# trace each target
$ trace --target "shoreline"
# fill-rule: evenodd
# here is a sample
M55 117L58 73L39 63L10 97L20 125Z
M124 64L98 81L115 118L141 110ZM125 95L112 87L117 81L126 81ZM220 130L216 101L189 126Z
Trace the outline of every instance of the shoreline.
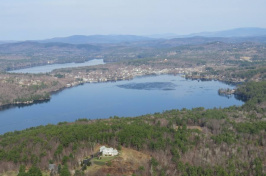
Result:
M158 76L158 74L147 74L143 75L139 75L128 79L116 79L104 81L92 81L94 82L88 81L76 82L72 83L69 85L67 84L61 88L48 92L49 94L49 98L45 99L42 98L37 100L33 100L22 102L17 102L0 105L0 111L2 111L10 108L17 107L21 107L30 106L34 104L38 104L46 102L49 102L51 100L51 96L54 94L60 93L62 91L69 88L73 88L84 84L97 83L101 83L114 82L126 80L132 80L137 77L149 76L154 75L154 76Z
M54 70L47 72L33 73L15 72L17 71L25 69L29 69L37 67L48 66L57 65L74 64L82 64L95 60L102 60L104 64L106 63L108 62L106 62L102 59L89 59L91 60L87 60L83 62L68 62L60 63L62 62L48 63L44 63L36 64L29 66L24 66L13 68L14 69L5 70L6 73L17 73L22 74L20 73L25 74L45 74L53 71ZM66 67L61 67L63 68L56 68L53 70L60 69L65 68ZM72 67L75 68L75 66ZM100 65L99 63L98 65ZM94 66L93 64L92 66ZM78 67L80 67L79 65Z
M35 102L31 104L20 104L10 105L4 106L6 107L0 110L8 110L13 111L15 108L18 109L21 107L25 107L28 109L32 107L28 107L26 106L30 106L34 104L37 104L37 106L42 106L41 103L44 103L44 105L44 106L48 106L50 105L46 104L45 103L50 103L51 105L50 99L46 99L48 100L33 101ZM172 77L172 79L180 79L187 82L193 82L185 79L184 76L180 75L168 74L162 74L160 75L149 75L139 76L133 77L137 79L143 77L151 78L153 80L151 81L156 81L156 77L159 76L164 76L171 75ZM97 116L97 118L95 118L96 116L93 116L91 120L98 119L105 119L109 117L107 117ZM64 87L64 88L54 91L53 90L53 94L55 94L62 91L68 87ZM177 109L182 110L180 109L185 107L174 107L176 108L171 108L167 110ZM126 117L136 117L133 115L126 115ZM200 107L200 105L198 106L193 107L189 108L185 108L188 109ZM212 107L204 107L207 109L212 109ZM198 84L198 82L196 81L192 81L195 82L192 84ZM75 120L75 119L70 121L66 120L69 122L74 122ZM136 115L139 116L143 115L147 114L147 113L143 114ZM205 82L207 83L200 83L203 84L209 84L209 83ZM119 82L115 83L114 84L120 84L119 83ZM86 115L84 117L89 119ZM62 120L58 122L62 122L65 120ZM164 110L163 110L159 113L164 112ZM154 111L154 113L158 112L159 111ZM90 86L88 83L87 86ZM164 80L166 79L162 79L160 80ZM217 83L218 85L218 81L216 81ZM55 124L57 123L53 123L51 124ZM111 84L112 84L114 83L108 83ZM94 85L96 85L95 82ZM83 118L82 116L81 119ZM126 80L125 82L127 82ZM97 85L99 85L98 83ZM103 85L105 85L104 83ZM234 105L236 105L235 103ZM218 105L217 107L219 107ZM177 78L174 78L175 77Z
M95 83L99 83L116 82L126 80L132 80L136 78L137 77L154 76L165 75L179 75L184 78L190 80L210 81L217 81L222 82L229 85L233 85L235 86L244 82L233 82L222 80L211 78L197 77L193 77L186 74L178 73L174 73L168 72L170 73L156 74L153 73L151 74L135 75L135 76L124 78L126 79L120 78L115 78L107 80L103 80L99 79L98 81L84 81L74 82L66 85L56 90L53 90L49 92L46 92L49 94L49 98L43 98L35 100L31 100L23 102L17 102L0 105L0 111L3 111L12 108L19 107L23 107L30 106L35 104L39 104L48 102L51 100L51 96L55 94L59 93L66 89L71 88L72 88L85 84Z
M219 77L216 77L212 75L209 75L214 77L199 76L187 75L184 77L187 79L194 80L209 81L219 81L229 85L233 85L236 86L245 82L244 80L227 80L223 78Z

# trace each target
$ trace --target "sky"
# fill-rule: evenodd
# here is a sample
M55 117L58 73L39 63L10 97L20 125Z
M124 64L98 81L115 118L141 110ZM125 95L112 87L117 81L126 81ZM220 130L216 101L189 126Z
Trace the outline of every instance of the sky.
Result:
M62 37L74 35L93 35L97 34L108 35L128 34L135 35L147 35L173 33L179 35L210 31L218 31L244 27L255 27L266 28L266 0L0 0L0 40L31 40L44 39L56 37Z

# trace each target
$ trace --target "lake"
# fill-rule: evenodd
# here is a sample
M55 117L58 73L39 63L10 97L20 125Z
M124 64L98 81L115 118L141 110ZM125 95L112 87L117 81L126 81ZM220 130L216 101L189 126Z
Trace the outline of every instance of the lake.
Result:
M47 65L32 67L23 69L13 70L8 72L13 73L31 73L35 74L42 73L47 73L52 71L56 69L67 68L75 67L90 66L104 64L104 63L103 59L95 59L82 63L74 63L56 64Z
M80 118L87 118L91 119L104 118L109 118L110 116L131 117L158 112L162 112L166 110L187 108L190 109L196 107L212 108L227 107L234 105L240 106L244 103L236 99L233 96L229 98L223 97L218 95L218 88L234 88L234 86L225 84L218 81L205 81L187 80L180 76L164 75L154 76L138 77L132 80L128 81L97 83L89 83L75 87L66 89L51 96L51 100L49 102L20 107L14 107L6 110L0 111L0 134L10 131L19 130L35 126L50 124L56 124L59 122L66 121L70 122Z

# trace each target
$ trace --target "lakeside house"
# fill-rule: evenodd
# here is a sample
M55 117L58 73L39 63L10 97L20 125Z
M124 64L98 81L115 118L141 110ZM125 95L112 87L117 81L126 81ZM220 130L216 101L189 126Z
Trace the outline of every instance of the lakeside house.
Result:
M100 148L100 152L102 152L102 155L105 156L114 156L118 155L118 151L117 150L112 148L108 148L104 146L103 146L101 147Z

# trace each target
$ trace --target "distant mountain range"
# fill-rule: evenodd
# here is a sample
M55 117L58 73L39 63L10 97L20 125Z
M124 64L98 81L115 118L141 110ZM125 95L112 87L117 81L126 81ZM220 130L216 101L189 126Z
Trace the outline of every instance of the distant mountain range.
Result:
M179 40L178 43L186 44L195 43L206 43L206 41L213 41L236 42L242 42L243 40L254 41L261 41L263 37L263 42L265 42L266 33L266 29L262 28L238 28L229 30L213 32L205 32L197 33L186 35L179 35L171 33L165 34L158 34L146 36L128 35L92 35L88 36L82 35L75 35L67 37L59 37L43 40L36 40L32 42L45 43L54 43L79 44L117 44L121 43L126 44L132 44L137 43L135 44L144 43L142 44L148 43L153 45L152 43L156 44L166 40L172 40L174 39ZM0 44L9 43L14 43L17 41L0 41ZM174 41L167 41L168 42L172 43ZM184 39L188 39L185 42Z
M225 38L238 37L251 37L262 36L266 36L266 29L262 28L253 28L249 27L251 28L238 28L229 30L213 32L207 32L195 33L187 35L179 35L171 33L167 34L161 34L151 35L147 37L156 38L162 38L166 39L179 38L198 37L221 37Z
M186 35L179 35L171 33L145 36L127 35L93 35L89 36L81 35L75 35L67 37L54 38L45 40L41 40L37 42L45 43L49 43L54 42L59 43L80 44L100 44L123 43L127 42L128 43L144 41L149 41L157 39L168 39L181 38L200 37L221 38L236 38L249 37L266 36L266 29L262 28L236 28L238 29L233 29L229 30L213 32L205 32L197 33Z
M262 28L238 28L234 29L222 31L212 32L206 32L191 34L185 37L191 36L195 36L210 37L244 37L249 37L262 36L266 36L266 29Z
M130 43L129 46L142 47L162 48L168 48L180 46L189 45L198 45L210 43L220 43L218 42L227 43L240 43L245 42L262 43L266 44L266 36L248 37L206 37L196 36L194 37L189 37L185 38L179 37L181 38L164 39L160 39L149 41L143 41L134 43Z
M64 55L69 52L76 53L83 52L87 53L88 52L97 52L109 50L113 50L113 49L117 50L117 47L125 49L128 48L136 49L137 48L168 48L187 45L198 45L210 43L215 43L219 42L228 43L240 43L245 42L262 43L266 43L266 36L246 37L207 37L195 36L195 37L164 39L146 39L135 41L131 40L131 42L124 42L122 43L117 40L113 40L114 43L107 43L103 36L102 42L96 43L84 44L86 40L75 40L71 43L67 43L68 40L63 40L67 42L62 42L52 39L50 39L54 41L47 40L43 41L29 41L10 43L6 43L0 44L0 54L15 53L43 53L46 55L49 53L55 53ZM85 36L85 38L89 38L92 36ZM73 38L72 37L68 37L63 39ZM110 42L112 40L107 40ZM71 44L76 43L78 44Z
M107 43L105 44L115 43L130 42L134 42L148 40L152 40L152 38L145 37L141 36L131 35L93 35L89 36L81 35L72 35L74 36L65 37L55 38L44 40L39 41L39 42L44 43L49 43L53 42L60 43L79 44L97 44L101 43L102 44Z

